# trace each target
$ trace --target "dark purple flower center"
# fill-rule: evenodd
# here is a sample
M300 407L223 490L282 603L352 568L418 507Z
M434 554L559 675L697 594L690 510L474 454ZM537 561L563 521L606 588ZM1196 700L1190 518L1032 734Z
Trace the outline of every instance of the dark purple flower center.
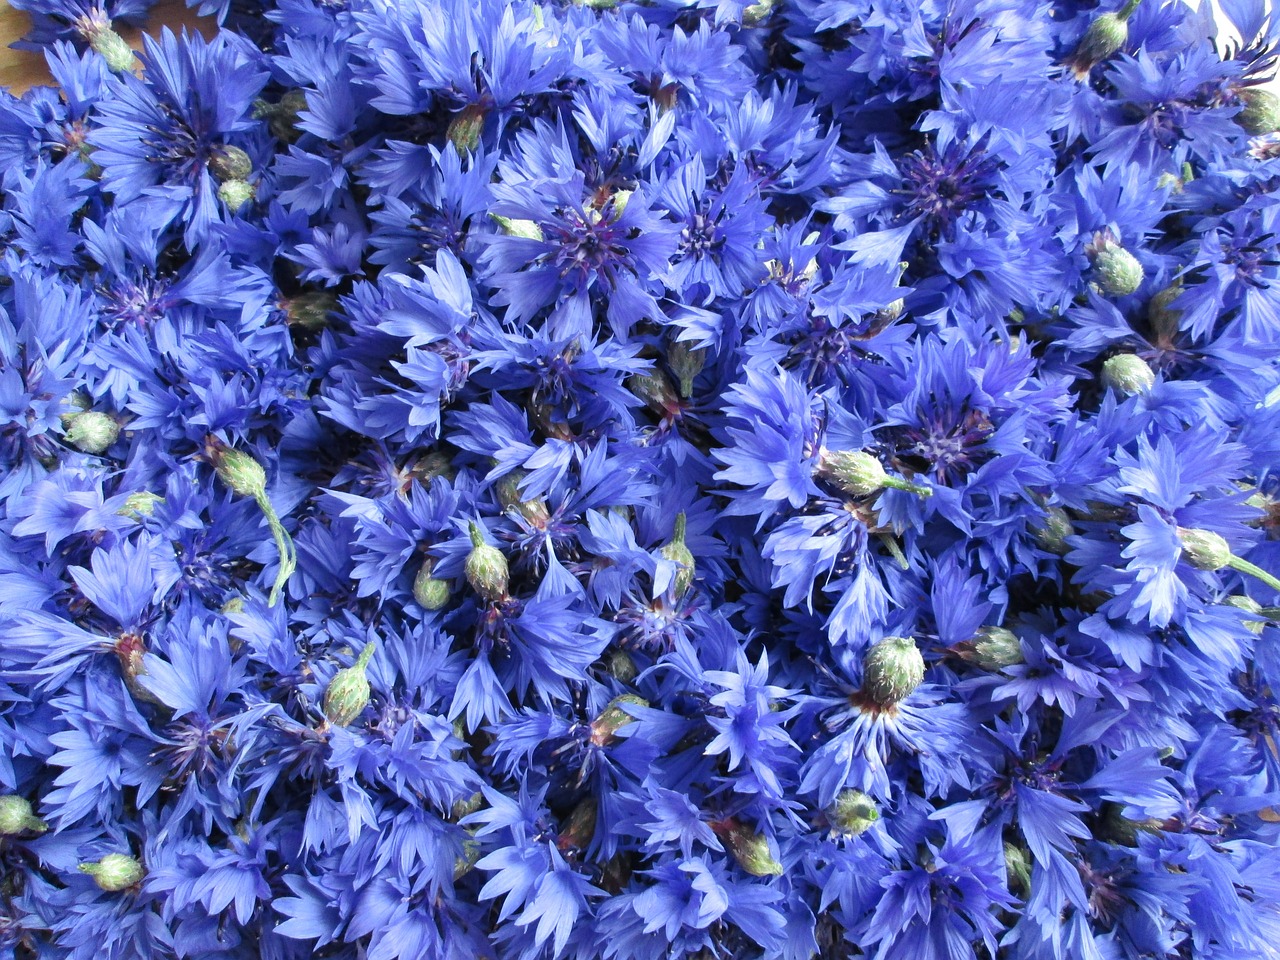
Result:
M904 219L924 216L936 227L947 229L965 209L991 192L994 187L993 178L999 167L997 160L986 155L981 145L968 149L954 143L939 156L931 146L907 155L898 163L904 186L896 192L908 197Z

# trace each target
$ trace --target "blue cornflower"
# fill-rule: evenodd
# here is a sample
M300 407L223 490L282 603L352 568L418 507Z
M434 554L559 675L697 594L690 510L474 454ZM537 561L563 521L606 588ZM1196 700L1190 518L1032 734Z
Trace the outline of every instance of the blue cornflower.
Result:
M267 76L255 64L254 52L240 39L226 32L209 42L198 34L185 34L179 38L166 28L159 42L148 38L141 58L144 66L143 79L127 74L112 81L114 96L101 102L97 115L98 124L90 137L96 163L103 168L103 185L122 204L146 196L156 198L168 218L182 225L188 247L193 247L220 217L215 176L211 169L233 146L245 153L234 141L254 127L250 109Z

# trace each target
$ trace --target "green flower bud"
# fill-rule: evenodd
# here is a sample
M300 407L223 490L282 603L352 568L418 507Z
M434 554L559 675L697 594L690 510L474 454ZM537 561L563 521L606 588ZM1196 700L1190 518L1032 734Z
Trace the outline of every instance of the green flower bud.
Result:
M1260 617L1255 620L1248 620L1244 622L1245 627L1256 635L1262 635L1267 625L1262 605L1250 597L1243 595L1232 595L1224 598L1223 603L1251 614L1256 614Z
M633 706L648 707L648 701L634 694L625 694L613 699L609 704L591 724L590 741L597 746L605 746L617 741L617 730L635 721L634 717L626 711L625 706Z
M13 795L2 795L0 799L0 836L17 836L27 833L44 833L48 828L48 824L34 814L31 804L24 797Z
M117 511L117 515L136 520L153 516L156 506L164 502L163 497L148 491L140 491L129 495L122 506Z
M1010 892L1025 899L1031 888L1031 865L1026 852L1013 844L1005 842L1003 846L1004 857Z
M1153 296L1148 306L1147 317L1157 341L1170 342L1180 334L1180 322L1183 311L1175 309L1171 306L1183 292L1181 285L1176 283L1162 289Z
M1236 123L1250 135L1261 136L1280 130L1280 98L1270 91L1259 88L1246 88L1240 92L1239 97L1244 107L1235 117Z
M687 341L673 341L667 349L667 363L679 381L680 398L687 399L692 395L694 379L704 370L708 351L704 348L693 348Z
M1107 387L1122 395L1131 396L1147 392L1155 385L1155 376L1150 366L1140 357L1134 354L1117 354L1104 361L1102 369L1102 380Z
M479 525L473 522L469 526L469 536L473 547L465 562L465 574L468 582L475 591L491 603L505 599L508 595L509 571L507 560L500 550L486 543Z
M616 221L622 217L629 202L634 193L632 190L616 190L610 198L612 211L611 220Z
M64 437L66 441L85 453L94 454L102 454L116 441L120 433L120 424L112 417L102 412L90 410L73 416Z
M214 467L215 473L220 481L237 495L258 498L265 496L266 486L266 475L264 467L250 455L241 451L228 447L215 439L210 439L206 444L206 455Z
M1226 539L1219 534L1207 530L1178 527L1177 532L1181 542L1185 558L1190 565L1198 569L1209 571L1219 570L1229 565L1234 557Z
M208 170L221 183L237 180L247 180L253 171L252 161L248 154L242 149L233 145L222 145L214 150L208 161Z
M1093 20L1077 47L1072 57L1072 62L1078 76L1085 74L1096 64L1109 58L1122 49L1129 38L1127 22L1114 13L1103 13Z
M514 219L495 214L489 214L505 235L542 241L544 237L541 227L535 222L530 220Z
M1041 523L1031 531L1038 545L1049 552L1064 556L1071 549L1065 540L1074 534L1074 526L1066 510L1059 506L1049 506Z
M515 511L534 527L542 529L550 522L550 512L543 498L524 499L519 486L528 475L528 471L518 468L502 476L496 483L495 490L499 502L506 512Z
M1014 633L1006 628L995 626L983 626L977 632L973 641L973 662L982 669L990 671L997 671L1005 667L1023 663L1024 659L1020 641Z
M759 877L783 874L783 866L773 857L767 837L733 818L709 824L727 850L747 873Z
M609 651L606 657L608 673L616 679L624 683L629 683L637 677L639 672L634 660L626 650L616 648Z
M856 497L870 496L885 488L904 490L922 496L931 496L932 490L928 487L911 483L888 475L878 458L864 451L822 451L818 470L846 492Z
M1127 19L1138 5L1138 0L1131 0L1117 13L1104 13L1095 18L1085 33L1073 54L1068 60L1077 78L1083 80L1095 65L1108 59L1124 47L1128 39Z
M269 130L272 136L286 143L294 143L300 136L303 130L298 126L301 112L307 109L306 93L298 88L286 92L278 103L273 103L263 100L256 101L254 105L254 118L267 120Z
M672 541L663 546L659 552L663 558L681 567L674 577L674 596L678 599L686 593L694 581L696 570L695 559L685 542L686 526L686 514L682 512L676 516Z
M334 726L348 726L361 714L369 702L371 689L367 677L367 667L375 651L376 643L371 640L362 650L355 664L336 673L326 691L323 704L323 711L327 722Z
M672 414L680 410L681 406L679 397L674 386L662 370L655 368L650 370L629 376L625 382L628 390L643 401L651 410L660 415Z
M331 315L337 310L337 298L329 291L307 291L281 302L281 306L284 310L288 324L307 330L320 330L329 325Z
M460 155L476 150L479 145L485 121L486 113L485 108L477 104L470 104L451 119L447 132L447 137Z
M744 8L742 12L742 25L748 27L756 26L769 17L776 5L777 0L757 0L759 1Z
M114 30L111 22L99 8L76 20L76 29L94 51L103 57L109 69L117 73L129 71L134 64L134 54L122 37Z
M234 213L256 196L256 189L253 185L243 180L230 180L218 186L218 195L230 212Z
M587 795L572 811L567 821L561 829L556 841L557 847L562 855L568 855L572 852L584 850L588 847L595 833L598 813L598 803L594 797Z
M859 789L845 789L836 796L833 806L826 812L834 833L847 837L855 837L861 835L880 819L880 813L874 799Z
M476 792L469 797L455 802L451 809L452 820L459 820L482 809L484 805L484 795L480 792Z
M907 698L923 681L925 669L924 661L914 639L909 637L887 637L872 647L865 656L862 693L880 708L890 708Z
M435 562L433 558L426 558L422 564L414 580L413 587L413 596L415 601L427 611L436 611L442 609L449 603L451 596L451 589L448 581L433 577Z
M482 847L479 841L471 837L463 841L463 853L455 859L453 874L455 882L471 870L482 856Z
M145 873L141 864L133 857L123 854L107 854L99 862L81 863L78 870L91 876L100 888L107 892L120 892L136 885L143 879Z
M1116 242L1103 235L1099 236L1087 249L1093 265L1098 286L1107 294L1115 296L1124 296L1134 293L1141 285L1144 278L1144 269L1135 256Z

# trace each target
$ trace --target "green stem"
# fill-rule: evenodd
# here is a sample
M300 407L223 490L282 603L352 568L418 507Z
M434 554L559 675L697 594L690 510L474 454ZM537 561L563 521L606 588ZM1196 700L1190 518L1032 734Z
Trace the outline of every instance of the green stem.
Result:
M902 479L891 477L886 477L882 482L885 487L899 490L915 494L924 497L932 496L933 490L926 486L911 483Z
M1243 559L1233 555L1228 562L1228 566L1240 572L1248 574L1258 579L1275 591L1280 592L1280 580L1261 568Z
M1120 20L1125 21L1131 16L1138 6L1141 0L1128 0L1124 7L1117 14Z
M909 570L909 564L901 549L891 534L886 533L882 533L877 535L887 550L897 563L902 570Z
M276 578L269 596L269 606L275 606L281 597L284 586L296 569L297 561L296 550L291 538L285 529L265 493L254 498L267 519L279 556L279 566Z

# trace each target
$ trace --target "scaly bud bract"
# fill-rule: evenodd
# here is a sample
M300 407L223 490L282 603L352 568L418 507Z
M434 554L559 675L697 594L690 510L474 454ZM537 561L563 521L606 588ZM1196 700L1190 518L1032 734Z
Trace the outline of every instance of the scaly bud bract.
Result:
M661 548L660 553L663 558L673 563L678 564L680 568L674 578L674 596L678 599L686 593L694 581L696 570L695 559L685 542L686 526L686 515L682 512L676 516L673 539Z
M120 433L120 423L109 415L98 411L89 410L71 417L65 435L66 441L85 453L97 455L103 453L116 441Z
M23 834L37 834L47 832L48 824L34 814L31 804L24 797L13 795L0 796L0 836L19 836Z
M128 889L141 881L145 874L141 864L133 857L123 854L108 854L99 861L79 864L79 870L93 877L99 888L107 892L118 892Z
M506 599L509 580L509 569L507 560L500 550L486 543L479 525L473 522L469 526L469 536L472 544L472 548L465 562L465 574L469 584L480 595L491 602L495 602Z
M872 647L865 656L862 691L873 703L883 708L892 707L908 697L923 681L925 669L923 658L913 637L887 637Z
M323 710L327 722L334 726L347 726L358 717L369 703L371 689L367 677L367 667L375 651L376 643L371 640L362 650L355 664L336 673L327 688L324 699Z
M1106 386L1120 394L1130 396L1147 392L1155 385L1155 376L1150 366L1140 357L1134 354L1117 354L1104 361L1102 369L1102 379Z
M858 789L846 789L837 794L834 803L827 813L833 833L847 837L855 837L865 832L880 819L880 812L873 798Z

